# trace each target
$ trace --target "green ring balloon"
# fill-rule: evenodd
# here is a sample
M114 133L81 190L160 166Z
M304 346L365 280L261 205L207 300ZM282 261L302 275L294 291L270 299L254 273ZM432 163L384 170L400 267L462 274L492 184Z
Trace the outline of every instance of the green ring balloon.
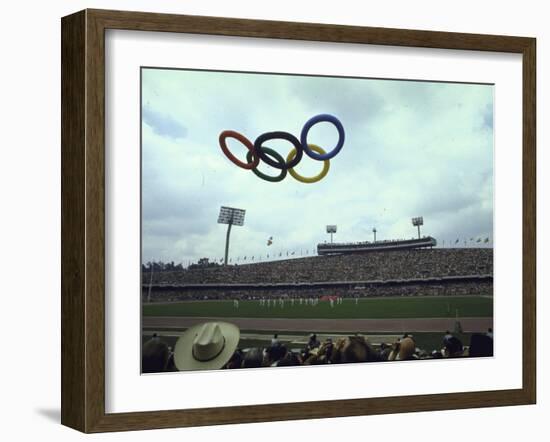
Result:
M282 169L280 174L274 177L266 175L258 170L258 166L251 169L254 174L260 178L266 181L271 182L280 182L286 177L287 173L287 169ZM259 148L268 155L276 159L281 165L285 165L285 160L279 153L274 150L264 146L260 146ZM251 163L253 158L254 152L248 151L246 158L249 163Z

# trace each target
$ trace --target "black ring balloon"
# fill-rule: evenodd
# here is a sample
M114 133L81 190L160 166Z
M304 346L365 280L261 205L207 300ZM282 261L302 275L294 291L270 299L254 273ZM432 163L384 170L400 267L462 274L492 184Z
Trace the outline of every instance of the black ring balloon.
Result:
M261 160L262 160L269 165L277 169L283 170L287 170L296 166L302 158L303 154L303 147L299 140L293 135L289 133L281 131L277 131L273 132L268 132L261 135L257 138L254 144L254 150ZM290 142L296 150L296 155L290 162L286 162L282 165L268 156L263 150L262 147L263 143L273 139L282 139Z

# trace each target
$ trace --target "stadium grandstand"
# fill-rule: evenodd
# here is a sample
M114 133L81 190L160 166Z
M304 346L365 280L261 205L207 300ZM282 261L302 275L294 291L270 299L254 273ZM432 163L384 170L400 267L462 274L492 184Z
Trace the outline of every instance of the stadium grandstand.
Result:
M343 297L438 295L445 296L492 293L493 277L493 248L455 248L451 249L435 248L404 248L406 249L373 250L366 253L342 253L284 260L236 265L199 267L174 271L142 272L142 296L149 302L194 299L257 299L264 296L285 297L322 296L336 293Z
M360 253L370 252L396 250L417 249L422 248L433 247L437 245L436 239L430 236L429 237L419 238L415 238L408 240L386 240L375 242L339 243L329 243L319 244L317 248L318 255L337 254Z

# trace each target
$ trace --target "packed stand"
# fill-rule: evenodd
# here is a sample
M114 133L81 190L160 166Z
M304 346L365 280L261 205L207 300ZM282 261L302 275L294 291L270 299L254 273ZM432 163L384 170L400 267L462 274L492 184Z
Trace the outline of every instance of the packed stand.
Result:
M354 335L333 339L327 338L322 342L312 333L303 348L290 348L279 340L275 333L268 346L243 349L238 347L239 339L239 330L234 325L222 322L212 322L197 325L185 331L177 341L174 351L156 335L144 343L142 354L142 373L149 373L192 370L230 369L296 366L370 362L402 361L493 356L493 332L491 328L485 333L473 333L467 346L451 332L447 331L441 336L441 345L434 349L417 348L414 335L406 334L394 342L375 345L362 335Z
M197 266L189 269L155 272L151 275L147 270L142 272L142 285L230 284L294 283L305 282L412 280L493 274L493 251L490 247L478 249L425 249L397 251L374 252L362 254L356 254L321 256L248 264L221 266Z

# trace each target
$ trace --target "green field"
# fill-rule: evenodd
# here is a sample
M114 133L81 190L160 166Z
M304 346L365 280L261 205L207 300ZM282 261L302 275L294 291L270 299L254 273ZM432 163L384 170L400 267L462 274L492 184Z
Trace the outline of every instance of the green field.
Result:
M239 301L239 307L235 308L232 301L190 301L174 303L160 303L144 304L142 311L145 316L221 317L262 318L345 318L372 319L395 318L432 318L453 317L457 314L461 317L493 317L493 298L484 296L444 297L419 297L401 297L360 299L357 305L354 300L346 300L340 305L335 304L332 309L329 302L319 302L317 306L301 305L296 301L292 307L290 302L286 300L284 307L278 306L265 307L260 306L259 301Z

